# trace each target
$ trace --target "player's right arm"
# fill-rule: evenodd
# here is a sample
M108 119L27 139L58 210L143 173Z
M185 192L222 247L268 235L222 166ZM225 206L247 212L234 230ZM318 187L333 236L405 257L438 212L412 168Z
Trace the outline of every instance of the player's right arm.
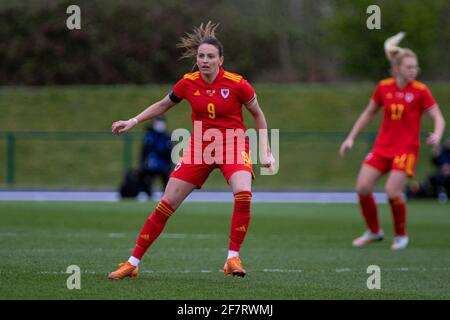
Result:
M159 101L153 104L136 116L127 120L121 120L117 121L112 124L112 132L118 134L126 132L135 126L139 123L153 118L162 114L169 110L172 107L178 103L172 101L169 94Z
M372 99L371 98L365 110L361 114L355 123L352 129L340 147L340 154L342 158L348 150L352 148L355 139L362 129L370 123L375 116L379 109L379 104Z

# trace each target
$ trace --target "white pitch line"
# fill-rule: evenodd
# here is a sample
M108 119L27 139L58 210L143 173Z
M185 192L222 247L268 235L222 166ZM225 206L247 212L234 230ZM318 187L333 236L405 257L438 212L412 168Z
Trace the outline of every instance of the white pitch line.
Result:
M299 269L297 270L293 270L277 269L263 269L262 272L266 272L279 273L300 273L304 271ZM257 272L260 270L254 270Z
M367 271L364 269L360 269L342 268L333 270L329 269L306 270L300 269L254 269L256 270L247 269L249 273L253 272L276 273L308 273L308 271L321 272L333 272L337 273L346 272L359 272L364 273ZM211 273L215 272L214 270L142 270L139 272L147 274L156 274L160 273L167 274L176 274L199 273ZM380 270L389 271L394 271L409 272L418 271L422 272L437 271L450 271L450 267L445 268L420 268L414 269L403 267L399 268L383 268ZM64 271L42 271L37 274L68 274ZM106 273L86 270L82 270L81 273L84 274L108 274ZM222 273L223 272L222 268L216 271L216 272Z
M11 232L0 232L0 237L4 236L7 237L13 237L17 236L17 233Z
M349 268L343 268L341 269L337 269L334 271L338 273L345 272L350 272L353 270Z
M108 237L113 238L124 238L125 236L125 234L123 233L110 233L109 232Z

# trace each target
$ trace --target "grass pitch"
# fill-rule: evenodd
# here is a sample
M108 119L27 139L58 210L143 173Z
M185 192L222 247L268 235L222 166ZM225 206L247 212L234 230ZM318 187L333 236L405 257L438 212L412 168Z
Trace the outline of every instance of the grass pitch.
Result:
M140 277L113 282L106 279L107 273L116 268L116 264L128 258L144 221L156 203L122 202L118 203L72 202L0 202L0 299L234 299L450 299L450 205L440 205L434 202L410 202L408 219L411 242L407 250L394 252L389 249L392 237L392 224L388 205L380 205L380 219L386 235L385 241L363 248L351 248L351 240L364 230L358 207L350 204L253 204L252 217L248 235L240 255L249 274L243 279L223 275L221 271L226 254L232 203L186 203L173 215L161 237L156 241L142 261ZM65 283L70 275L65 273L68 265L78 265L81 269L81 290L68 290ZM371 265L378 265L381 269L381 290L369 290L366 285L369 275L366 268Z

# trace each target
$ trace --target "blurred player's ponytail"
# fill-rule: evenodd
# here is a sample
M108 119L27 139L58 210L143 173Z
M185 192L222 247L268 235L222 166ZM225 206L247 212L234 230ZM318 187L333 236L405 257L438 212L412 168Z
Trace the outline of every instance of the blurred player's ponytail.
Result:
M400 41L404 38L405 34L404 32L400 32L395 35L388 38L384 43L384 47L387 58L391 64L391 66L397 66L401 65L403 58L408 57L413 57L417 58L416 54L411 50L407 48L403 48L399 46Z
M183 58L191 59L195 65L196 61L197 51L199 46L206 43L215 46L219 51L219 56L223 56L223 46L220 41L216 37L215 32L219 24L215 24L210 21L205 25L203 23L198 27L194 27L193 32L191 33L186 33L186 36L180 38L180 42L176 46L178 48L185 49L180 59L185 59Z

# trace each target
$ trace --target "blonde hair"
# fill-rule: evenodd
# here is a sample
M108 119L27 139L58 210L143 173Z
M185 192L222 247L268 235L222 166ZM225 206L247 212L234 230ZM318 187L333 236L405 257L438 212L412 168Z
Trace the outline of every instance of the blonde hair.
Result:
M416 55L411 49L405 48L400 47L399 44L406 34L405 32L400 32L395 35L388 38L384 43L384 47L387 58L391 64L391 66L398 66L402 64L403 58L408 57L413 57L417 59Z
M200 45L205 43L213 45L219 50L219 55L223 57L223 46L220 42L216 37L216 30L219 25L211 22L213 21L209 21L205 26L202 22L199 27L194 27L193 32L191 33L186 33L186 36L180 38L180 42L175 46L178 48L185 49L180 59L184 59L185 58L193 60L194 65L195 64L197 53L198 48Z

